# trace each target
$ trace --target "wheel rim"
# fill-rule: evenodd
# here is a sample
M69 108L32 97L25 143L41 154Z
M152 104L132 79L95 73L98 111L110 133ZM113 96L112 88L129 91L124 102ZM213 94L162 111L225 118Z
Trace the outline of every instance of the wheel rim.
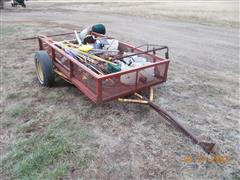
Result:
M36 66L38 79L42 85L44 78L43 73L41 65L37 59L36 62Z

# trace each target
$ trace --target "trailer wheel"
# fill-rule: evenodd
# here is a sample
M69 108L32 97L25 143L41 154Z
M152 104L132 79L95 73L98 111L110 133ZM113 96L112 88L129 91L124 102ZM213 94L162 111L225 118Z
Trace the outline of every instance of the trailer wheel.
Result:
M53 85L55 77L53 68L52 61L49 56L47 52L43 51L37 51L35 54L35 59L34 57L35 63L37 76L40 84L43 86L47 87L51 87Z

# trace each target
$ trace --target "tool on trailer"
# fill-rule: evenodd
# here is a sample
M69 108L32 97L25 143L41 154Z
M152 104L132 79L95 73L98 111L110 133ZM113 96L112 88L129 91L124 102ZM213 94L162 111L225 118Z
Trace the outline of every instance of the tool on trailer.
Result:
M74 34L74 32L71 32L67 33L62 33L50 35L46 35L46 37L55 37L59 36L70 35ZM112 39L112 37L105 35L94 32L91 33L95 36L100 36L96 38L96 39L104 37L110 39ZM39 39L37 38L41 35L37 35L37 36L20 39L23 40L28 40ZM79 33L82 31L77 31L77 33Z
M88 52L92 50L93 48L93 46L89 45L82 45L77 49L84 52Z
M81 54L78 53L78 51L76 51L76 49L71 48L65 45L61 42L56 42L52 41L55 45L61 49L62 49L68 54L77 59L87 67L91 69L94 72L100 75L102 75L106 74L104 69L103 69L98 66L96 66L96 61L95 63L92 59L83 57L82 58ZM111 83L111 85L115 84L113 80L108 78L108 79L105 80L112 82ZM65 76L64 75L63 79L66 80ZM60 74L57 72L58 75L62 75ZM46 36L41 36L44 37Z
M84 58L80 56L76 50L66 46L65 47L62 43L56 42L55 41L55 45L58 47L62 49L68 54L73 57L77 59L81 62L87 67L91 69L98 74L102 75L104 74L103 71L99 69L100 68L95 66L91 63L95 63L89 59Z
M74 32L69 32L71 33L62 33L50 35L46 35L46 37L55 37L59 36L70 35L74 34ZM27 38L23 38L22 40L30 40L37 39L42 35L40 35L36 36ZM79 33L78 31L77 33Z
M66 48L65 51L70 55L74 57L79 60L89 68L91 69L98 74L103 75L104 75L103 71L98 68L100 67L93 65L95 64L88 59L85 59L80 56L73 51L75 50L71 50L70 48L70 50Z
M116 66L117 64L107 60L101 58L92 54L81 51L78 51L79 53L91 58L96 60L99 61L114 65ZM69 46L75 48L80 48L74 44L73 44L69 42L62 42Z
M81 45L82 44L80 39L76 30L74 31L78 44Z

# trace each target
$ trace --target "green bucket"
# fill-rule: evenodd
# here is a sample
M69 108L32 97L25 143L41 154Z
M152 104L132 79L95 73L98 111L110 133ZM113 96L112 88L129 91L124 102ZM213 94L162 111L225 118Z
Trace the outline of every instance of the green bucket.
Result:
M102 24L95 24L97 25L93 25L92 28L92 32L94 32L105 35L106 33L106 29L104 25Z
M114 65L109 63L107 67L107 70L112 73L121 71L121 65L119 64Z

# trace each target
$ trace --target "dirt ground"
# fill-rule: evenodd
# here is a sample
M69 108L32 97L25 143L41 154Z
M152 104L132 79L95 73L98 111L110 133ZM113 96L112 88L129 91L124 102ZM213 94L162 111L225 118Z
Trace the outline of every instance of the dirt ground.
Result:
M195 5L198 12L187 10L194 5L185 6L185 11L181 15L184 5L180 3L178 7L171 4L157 2L154 4L142 3L51 3L27 2L27 9L17 8L13 9L6 5L6 9L1 11L1 120L0 143L1 157L5 157L21 139L26 139L43 134L51 127L62 127L53 129L60 135L64 135L76 154L80 157L83 153L88 152L87 166L80 160L81 167L75 165L76 156L60 159L71 166L66 172L60 175L63 179L235 179L240 179L239 162L240 164L239 123L239 55L238 13L236 9L237 4L233 2L224 4L215 3ZM148 107L135 104L122 104L114 100L97 106L75 88L58 79L54 88L43 88L38 84L33 60L34 54L38 47L36 41L24 41L20 39L41 34L45 35L78 30L96 23L103 23L107 28L107 33L122 41L135 45L147 43L167 45L170 47L170 66L167 82L155 87L155 102L175 117L200 139L213 141L217 144L219 156L228 158L224 164L210 161L212 156L206 155L198 145L193 145L190 140L166 123L153 111ZM11 170L3 168L1 173L2 179L16 178ZM209 158L204 161L199 161L199 157ZM186 157L192 157L193 161L186 161ZM225 14L224 18L220 18L219 14Z

